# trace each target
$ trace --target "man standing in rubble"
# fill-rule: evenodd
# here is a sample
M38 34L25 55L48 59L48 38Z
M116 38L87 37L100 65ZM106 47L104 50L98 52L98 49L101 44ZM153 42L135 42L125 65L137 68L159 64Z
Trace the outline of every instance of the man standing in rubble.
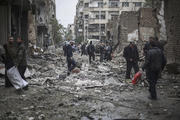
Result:
M150 95L149 99L154 100L158 99L157 98L156 88L156 84L158 79L159 73L160 75L161 70L163 70L166 64L166 59L161 49L157 47L156 41L152 40L153 41L150 41L151 48L147 51L145 59L145 62L143 66L143 70L146 69L147 76L149 84L149 89Z
M3 56L3 60L5 64L5 87L11 87L13 86L9 80L7 76L7 70L8 70L16 64L17 64L17 55L16 57L17 53L17 47L15 43L14 38L10 36L8 40L8 43L3 46L5 51L5 54Z
M95 48L93 44L92 45L92 41L90 41L90 43L88 47L87 46L87 50L89 57L89 62L91 65L91 60L93 57L93 62L95 59Z
M72 45L73 47L73 43L71 40L70 45L68 42L67 49L67 59L68 71L67 75L70 75L70 73L76 66L76 64L73 58L73 50Z
M84 42L81 47L81 56L84 55L86 55L86 44Z
M126 79L130 79L130 75L132 67L133 67L133 68L136 74L139 70L138 62L139 60L139 55L137 47L133 42L130 42L130 44L124 48L123 56L126 60L127 64L126 75Z
M25 80L25 76L24 76L27 66L27 61L26 56L27 58L26 49L23 41L20 36L19 38L18 36L17 41L17 50L18 48L17 53L17 59L18 65L17 65L19 73L20 73L21 77Z

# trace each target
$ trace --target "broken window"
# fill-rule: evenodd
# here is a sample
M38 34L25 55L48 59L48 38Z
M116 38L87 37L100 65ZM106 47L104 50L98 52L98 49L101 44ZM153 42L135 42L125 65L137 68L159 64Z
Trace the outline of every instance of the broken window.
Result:
M80 1L79 6L83 6L83 1Z
M119 7L119 0L109 0L109 7L111 8L115 8Z
M141 7L142 5L142 3L140 2L134 2L135 7Z
M105 11L101 11L94 13L96 14L95 17L97 19L106 19L106 16Z
M88 31L91 32L99 32L100 29L101 32L105 32L105 24L90 24L88 27Z
M85 3L84 6L86 8L90 7L89 6L89 3Z
M109 13L111 20L118 18L119 14L119 11L109 11Z
M105 30L105 24L101 24L101 31L104 32Z
M101 2L98 2L98 6L99 8L103 8L104 4L102 0Z
M89 15L85 15L84 18L87 19L89 18Z
M88 31L91 32L98 32L99 30L99 24L90 24L88 27Z
M111 15L111 20L113 20L118 19L118 15Z
M129 7L129 2L122 2L122 7Z

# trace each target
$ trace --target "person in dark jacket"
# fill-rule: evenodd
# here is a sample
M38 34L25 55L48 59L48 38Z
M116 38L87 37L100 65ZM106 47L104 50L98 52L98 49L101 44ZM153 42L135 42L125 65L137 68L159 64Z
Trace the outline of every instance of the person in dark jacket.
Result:
M149 37L149 41L146 42L143 49L144 55L145 57L147 54L147 53L151 48L150 42L154 40L154 38L153 37Z
M11 87L13 86L9 80L7 76L7 70L8 70L12 67L17 64L17 55L16 57L17 53L17 46L14 41L14 38L13 37L9 37L8 42L8 43L3 46L5 51L5 54L1 57L3 57L3 59L5 66L5 87Z
M104 58L105 51L105 47L104 43L101 43L99 47L100 57L100 62L103 62Z
M155 41L151 41L150 44L153 47L148 51L147 52L147 56L146 54L145 62L143 66L143 70L146 69L147 74L146 74L148 79L149 85L150 99L155 100L157 99L156 86L156 85L158 78L159 73L163 70L166 64L166 59L161 49L156 46L157 45Z
M18 70L22 78L25 80L25 76L24 76L27 66L27 60L26 55L27 57L26 50L26 49L22 39L20 38L22 37L18 37L17 40L17 62L18 62L16 66L18 67Z
M81 56L84 55L86 55L86 44L84 44L86 43L82 44L81 49Z
M92 41L90 41L90 45L87 47L87 51L89 56L89 62L91 65L91 60L93 57L93 62L95 59L95 48L93 44L92 45Z
M70 42L69 46L68 44L67 47L67 59L68 71L68 75L70 75L70 73L76 66L76 64L73 58L73 50L72 45L73 47L73 42Z
M156 36L154 39L156 43L156 46L163 51L164 51L164 48L162 44Z
M134 43L130 42L130 44L126 47L124 49L123 56L126 60L127 64L126 77L126 79L130 79L130 75L132 67L133 67L133 68L136 74L139 70L138 62L139 60L139 55L137 47Z

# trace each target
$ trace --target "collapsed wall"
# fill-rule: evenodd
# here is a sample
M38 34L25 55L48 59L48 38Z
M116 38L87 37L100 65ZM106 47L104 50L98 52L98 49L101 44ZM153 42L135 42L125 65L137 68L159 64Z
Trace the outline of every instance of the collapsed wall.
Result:
M164 8L165 12L165 19L167 31L167 34L168 38L166 47L167 61L167 67L169 72L178 73L180 73L180 22L180 6L180 1L178 0L164 0L165 6Z

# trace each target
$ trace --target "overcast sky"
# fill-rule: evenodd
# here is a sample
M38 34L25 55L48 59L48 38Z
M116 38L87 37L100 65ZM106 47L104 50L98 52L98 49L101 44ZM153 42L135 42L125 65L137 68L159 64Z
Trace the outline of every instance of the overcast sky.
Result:
M76 13L76 5L78 0L56 0L56 16L58 21L66 27L67 27L68 24L73 24L74 20L74 17Z

